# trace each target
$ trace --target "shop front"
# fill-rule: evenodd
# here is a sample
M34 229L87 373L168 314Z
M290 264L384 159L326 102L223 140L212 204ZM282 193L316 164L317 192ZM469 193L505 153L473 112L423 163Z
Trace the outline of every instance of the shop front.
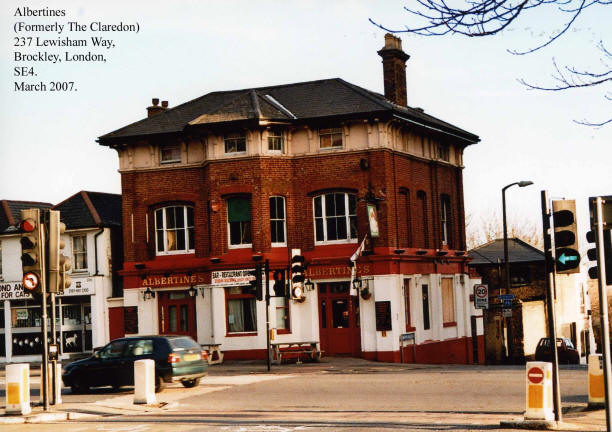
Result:
M3 283L0 287L2 303L2 312L0 316L0 360L7 362L26 361L36 360L33 357L42 355L43 340L41 334L42 314L40 303L34 300L29 293L25 293L20 282ZM60 346L60 354L65 358L92 351L92 313L91 296L94 291L93 280L77 282L63 294L56 297L56 341ZM49 328L51 328L51 308L49 304L47 313Z

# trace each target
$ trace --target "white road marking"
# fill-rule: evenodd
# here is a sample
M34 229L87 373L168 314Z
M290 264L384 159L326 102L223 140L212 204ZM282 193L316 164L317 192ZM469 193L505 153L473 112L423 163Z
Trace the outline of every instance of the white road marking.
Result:
M118 425L120 426L114 425L106 425L108 426L101 425L96 428L97 431L120 432L126 432L130 431L134 432L143 431L150 429L150 426L144 425Z

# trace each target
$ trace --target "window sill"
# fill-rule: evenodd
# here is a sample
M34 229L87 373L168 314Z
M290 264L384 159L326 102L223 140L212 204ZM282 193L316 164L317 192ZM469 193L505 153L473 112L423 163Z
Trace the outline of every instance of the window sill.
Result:
M320 147L319 150L322 151L329 151L340 150L344 150L344 146L338 146L334 147Z
M337 245L340 244L357 244L358 240L356 238L354 239L343 240L323 241L315 241L315 246Z
M416 328L412 326L406 326L406 332L415 332L416 330Z
M160 161L160 165L162 166L165 165L175 164L179 164L183 161L179 160L171 160L169 161Z
M286 248L287 246L287 244L285 243L271 243L271 247L274 248Z
M228 245L229 250L230 249L239 249L252 248L252 242L251 244L248 244Z
M256 336L259 334L256 332L245 332L243 333L226 333L226 337L249 337Z
M178 251L173 251L159 252L161 251L156 252L156 256L163 256L178 255L195 254L195 250L176 250Z
M443 327L445 328L450 327L456 327L457 325L457 323L455 322L445 322L447 323L443 323Z

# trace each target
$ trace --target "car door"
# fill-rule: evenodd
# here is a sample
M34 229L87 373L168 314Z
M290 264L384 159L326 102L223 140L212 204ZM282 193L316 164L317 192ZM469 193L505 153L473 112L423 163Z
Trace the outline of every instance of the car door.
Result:
M153 341L150 339L135 339L129 341L125 350L125 361L120 371L120 379L122 385L134 385L134 363L139 360L148 359L153 359Z
M114 341L105 346L96 356L97 362L92 363L88 376L88 380L92 386L97 386L116 385L120 378L118 374L125 362L124 352L128 341L123 339Z

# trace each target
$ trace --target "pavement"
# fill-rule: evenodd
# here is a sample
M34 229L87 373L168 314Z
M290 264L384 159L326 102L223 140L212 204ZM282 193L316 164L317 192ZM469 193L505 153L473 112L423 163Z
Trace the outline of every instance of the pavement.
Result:
M3 404L0 413L0 425L6 425L30 423L52 423L78 421L92 421L105 418L114 419L136 417L143 415L154 417L162 416L179 408L179 401L164 397L164 392L157 394L157 403L149 405L133 405L133 393L129 392L117 398L86 402L65 402L56 406L50 406L46 412L41 403L31 401L32 412L26 415L6 415ZM590 409L584 405L567 405L563 406L563 422L527 422L520 418L512 420L494 420L495 413L490 413L491 419L483 419L482 427L490 430L492 421L499 424L500 429L556 430L563 431L606 431L605 409ZM290 374L337 370L346 373L365 373L376 367L411 369L441 369L458 366L432 365L413 365L372 362L361 359L333 358L326 358L317 363L306 363L291 368ZM227 361L223 364L211 366L209 370L209 376L223 376L227 377L235 375L287 374L288 370L282 367L275 366L268 372L265 364L260 361ZM31 363L30 371L31 383L38 382L40 378L40 366ZM3 368L0 372L0 384L5 387L5 372ZM452 415L461 417L461 411Z

